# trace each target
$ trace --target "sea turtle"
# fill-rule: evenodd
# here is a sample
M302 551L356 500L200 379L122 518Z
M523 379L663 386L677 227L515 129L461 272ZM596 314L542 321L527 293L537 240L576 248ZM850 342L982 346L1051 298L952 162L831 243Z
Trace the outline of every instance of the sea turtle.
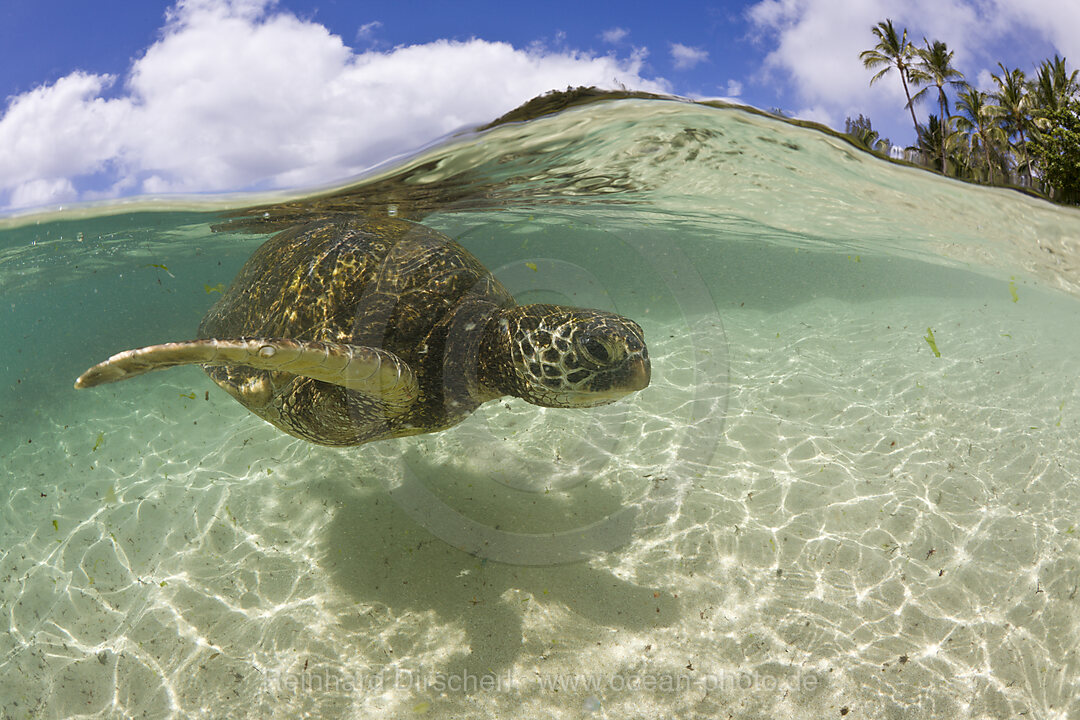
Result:
M631 320L609 312L546 304L517 305L509 292L471 253L443 234L408 220L349 215L327 218L284 230L258 248L198 327L197 340L162 344L122 352L87 370L76 380L75 388L86 388L177 365L200 364L215 382L248 409L285 432L314 443L341 446L442 430L458 423L483 403L509 394L545 407L588 407L609 403L650 384L650 363L641 327Z

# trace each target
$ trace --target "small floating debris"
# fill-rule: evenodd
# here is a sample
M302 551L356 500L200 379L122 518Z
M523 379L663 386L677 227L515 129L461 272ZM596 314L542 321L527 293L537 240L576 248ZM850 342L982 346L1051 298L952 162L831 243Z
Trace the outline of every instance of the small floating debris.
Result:
M927 334L924 338L930 347L935 356L936 357L940 358L941 354L936 344L935 338L931 327L927 327Z
M526 261L525 266L534 272L538 272L538 267L535 263L531 262L527 262Z
M144 266L148 267L160 269L167 273L171 277L175 278L175 274L174 276L165 265L156 263L151 263Z
M1019 299L1017 289L1014 276L1010 277L1009 288L1012 300L1015 304Z
M104 432L99 432L97 436L94 444L92 448L92 452L96 452L102 444L104 439Z
M224 283L219 283L214 286L207 285L209 284L204 284L205 293L209 294L213 292L223 293L224 287Z
M191 393L180 393L180 397L189 399L193 400L197 398L194 392L189 392Z

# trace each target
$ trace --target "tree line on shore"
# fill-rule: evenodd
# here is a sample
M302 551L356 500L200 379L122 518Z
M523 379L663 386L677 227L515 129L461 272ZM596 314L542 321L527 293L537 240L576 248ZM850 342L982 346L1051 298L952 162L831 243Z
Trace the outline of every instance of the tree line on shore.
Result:
M866 69L876 71L870 81L871 85L895 70L901 81L917 140L903 153L905 158L948 176L982 183L1028 187L1062 203L1080 204L1080 71L1068 69L1065 58L1056 56L1041 63L1030 80L1022 69L998 64L1000 72L991 75L996 89L986 92L971 85L953 65L953 53L944 42L924 39L922 47L910 42L906 28L898 32L889 18L871 29L878 44L859 55ZM892 145L874 131L869 120L862 116L847 121L846 133L869 150L889 154ZM923 125L919 123L914 107L922 102L933 102L936 106ZM949 90L955 94L955 103L950 107Z

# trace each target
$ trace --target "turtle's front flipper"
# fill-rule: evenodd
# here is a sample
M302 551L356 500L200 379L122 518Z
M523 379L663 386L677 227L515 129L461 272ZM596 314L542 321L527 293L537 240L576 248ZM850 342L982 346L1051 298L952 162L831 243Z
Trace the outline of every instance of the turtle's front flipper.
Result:
M375 348L335 343L308 342L285 339L248 338L244 339L210 339L162 344L121 352L87 370L75 382L75 388L86 388L117 381L152 371L181 365L196 364L214 366L237 365L307 377L372 395L391 407L403 408L415 401L418 395L417 380L408 365L394 354Z

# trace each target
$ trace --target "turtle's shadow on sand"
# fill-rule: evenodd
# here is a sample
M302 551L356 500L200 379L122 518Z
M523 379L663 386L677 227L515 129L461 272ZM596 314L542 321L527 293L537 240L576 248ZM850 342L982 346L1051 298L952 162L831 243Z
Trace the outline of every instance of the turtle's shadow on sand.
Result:
M337 510L325 533L321 564L340 588L359 604L388 606L394 613L435 611L439 621L462 630L469 650L452 658L444 668L424 668L450 677L502 675L526 649L523 643L523 603L507 590L519 590L541 604L556 604L599 626L641 630L670 625L678 615L678 600L661 588L640 587L580 562L549 566L522 566L486 561L449 545L417 523L380 487L377 481L364 479L362 489L354 483L333 483L330 497ZM410 648L390 648L393 658L409 654Z

